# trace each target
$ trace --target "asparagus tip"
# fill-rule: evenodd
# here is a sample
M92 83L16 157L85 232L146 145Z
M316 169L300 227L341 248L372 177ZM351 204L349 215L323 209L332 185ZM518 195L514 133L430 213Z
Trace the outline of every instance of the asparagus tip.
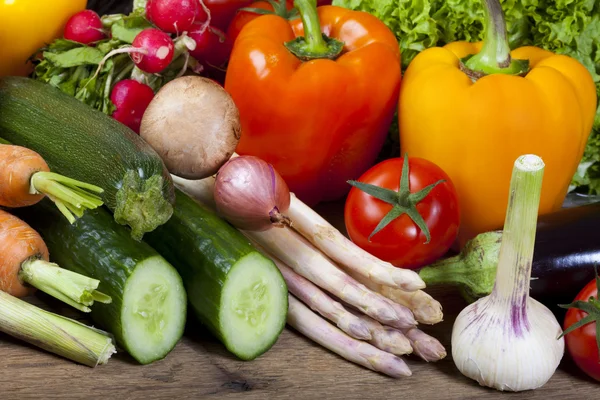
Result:
M372 339L372 336L370 331L366 325L365 324L357 323L351 323L348 327L348 333L353 337L360 340L364 340L367 341Z
M418 273L410 270L402 269L396 269L392 274L392 278L397 287L405 291L412 292L422 289L426 287L425 283Z

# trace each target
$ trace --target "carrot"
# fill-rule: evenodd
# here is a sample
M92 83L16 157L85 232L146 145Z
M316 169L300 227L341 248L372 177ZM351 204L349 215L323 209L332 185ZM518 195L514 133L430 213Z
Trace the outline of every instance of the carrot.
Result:
M9 144L0 144L0 206L12 208L29 206L37 203L45 196L52 200L72 224L77 216L81 216L85 209L92 209L102 205L101 199L95 193L103 193L102 188L62 176L51 172L47 164L41 156L36 152L26 148Z
M49 262L49 253L45 243L39 234L25 222L5 211L0 210L0 290L16 297L24 297L33 293L36 287L37 288L82 311L89 312L89 307L95 300L106 303L111 301L110 297L96 290L100 282L73 272L59 267L55 264Z
M4 211L0 210L0 290L17 297L24 297L33 293L34 288L23 284L19 277L21 266L25 261L36 259L49 260L49 252L44 242L37 232L22 220Z

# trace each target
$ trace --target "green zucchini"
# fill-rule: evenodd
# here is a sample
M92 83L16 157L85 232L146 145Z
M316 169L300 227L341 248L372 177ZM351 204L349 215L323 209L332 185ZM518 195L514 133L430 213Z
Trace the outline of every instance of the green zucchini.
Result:
M65 219L49 200L45 199L36 205L18 210L18 215L40 233L49 248L51 259L63 267L102 281L97 289L113 297L111 304L96 303L91 312L92 319L100 326L114 335L119 345L141 364L146 364L165 357L174 347L183 334L186 319L187 299L181 278L175 269L145 242L137 241L130 237L127 228L116 223L108 211L103 208L88 211L72 225Z
M242 360L251 360L266 352L276 341L285 325L287 313L287 287L281 274L273 262L257 251L241 233L211 211L176 189L176 202L173 215L168 222L147 235L145 239L164 257L176 267L183 279L191 306L198 319L225 345L227 349Z
M3 77L0 82L0 136L12 143L32 149L41 155L53 171L104 188L102 199L114 214L115 222L132 227L131 235L139 240L145 232L151 231L168 220L171 215L174 196L172 180L162 160L153 149L129 128L48 84L22 77Z

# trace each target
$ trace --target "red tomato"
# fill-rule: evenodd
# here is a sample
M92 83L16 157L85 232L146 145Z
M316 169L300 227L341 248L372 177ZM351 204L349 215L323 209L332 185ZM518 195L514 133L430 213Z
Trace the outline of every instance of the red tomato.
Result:
M600 356L598 346L596 339L596 324L599 322L591 322L576 329L565 335L565 340L568 351L574 361L578 366L582 370L588 375L596 380L600 381ZM582 289L574 300L587 302L592 297L596 298L594 302L600 316L600 305L597 300L598 298L598 288L595 279ZM586 317L588 313L576 308L569 308L565 317L564 326L564 330Z
M404 214L394 220L369 239L368 238L387 213L392 209L392 205L376 198L355 187L350 190L345 205L345 223L350 239L359 246L373 255L398 267L415 269L431 263L446 253L457 237L460 218L457 193L448 175L436 165L424 159L409 158L409 191L414 193L440 180L445 180L433 188L427 196L416 204L416 209L426 223L431 237L430 242L426 244L426 235L408 215ZM359 181L395 191L399 190L404 158L393 158L375 165L361 176Z

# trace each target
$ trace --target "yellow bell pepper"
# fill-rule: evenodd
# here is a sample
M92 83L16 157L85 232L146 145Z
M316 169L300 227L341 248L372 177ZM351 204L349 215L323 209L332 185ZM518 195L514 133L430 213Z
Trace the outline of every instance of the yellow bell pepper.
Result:
M0 0L0 76L15 75L27 75L31 70L31 65L27 63L28 58L41 47L62 35L64 26L69 18L77 12L85 9L87 0Z
M594 120L597 98L594 83L588 70L575 59L533 47L522 47L511 52L508 46L504 18L498 0L485 0L487 15L486 35L483 43L457 42L423 51L410 64L403 78L399 102L400 138L402 152L427 159L439 165L451 178L458 192L461 211L459 247L480 232L502 228L508 203L511 171L514 162L520 155L532 153L541 157L546 165L541 197L540 214L552 212L560 208L566 196L570 182L581 159Z

